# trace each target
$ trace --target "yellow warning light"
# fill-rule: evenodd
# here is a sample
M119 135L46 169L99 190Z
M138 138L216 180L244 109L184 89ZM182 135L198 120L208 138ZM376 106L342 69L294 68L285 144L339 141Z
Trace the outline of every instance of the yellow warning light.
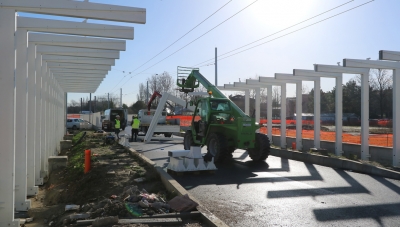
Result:
M212 91L208 91L208 94L211 95L212 95Z

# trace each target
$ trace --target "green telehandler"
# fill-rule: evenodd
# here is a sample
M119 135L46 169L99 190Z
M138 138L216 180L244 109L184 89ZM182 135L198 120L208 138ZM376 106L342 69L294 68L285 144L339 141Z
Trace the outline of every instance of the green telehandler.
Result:
M193 116L190 129L185 132L184 141L184 149L189 150L191 146L207 146L208 151L207 155L214 157L214 162L220 162L232 158L232 154L235 149L246 149L251 159L255 161L264 161L268 157L270 149L270 144L268 136L257 132L260 126L254 119L247 115L234 103L229 99L216 87L212 84L195 68L177 67L177 84L179 91L187 93L192 92L202 84L207 90L209 97L200 98L194 103L196 106Z

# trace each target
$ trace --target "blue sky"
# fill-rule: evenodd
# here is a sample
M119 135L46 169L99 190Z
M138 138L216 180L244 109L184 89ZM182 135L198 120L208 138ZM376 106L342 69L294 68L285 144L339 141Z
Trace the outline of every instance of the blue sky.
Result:
M236 82L259 75L272 77L275 73L292 73L292 69L312 69L314 64L335 64L344 58L377 59L379 50L400 50L399 14L400 0L376 0L363 6L295 32L294 31L370 1L366 0L258 0L253 4L254 0L124 0L93 0L92 2L147 8L147 24L128 24L135 28L135 39L127 42L127 49L120 57L94 95L102 96L109 92L119 96L119 88L123 90L123 103L130 105L136 101L139 83L143 83L153 74L159 74L166 71L176 79L176 66L199 66L198 64L214 57L215 46L218 48L218 56L262 38L343 4L343 6L260 41L241 50L266 42L267 43L219 61L218 66L218 85ZM183 38L145 65L139 67L212 14L226 4L223 8ZM214 65L205 66L201 63L200 72L213 82L215 71ZM327 91L331 90L334 84L333 79L322 79L322 90ZM81 97L86 98L90 94L75 94L69 93L68 102L72 99L78 101ZM288 96L295 96L295 85L288 85ZM171 56L171 54L199 37L202 37ZM345 83L353 76L348 74L344 79ZM305 83L309 89L313 87L312 83ZM211 31L208 30L229 19ZM101 23L105 22L89 20L88 22ZM250 4L250 6L234 16L238 12ZM127 24L107 22L107 24Z

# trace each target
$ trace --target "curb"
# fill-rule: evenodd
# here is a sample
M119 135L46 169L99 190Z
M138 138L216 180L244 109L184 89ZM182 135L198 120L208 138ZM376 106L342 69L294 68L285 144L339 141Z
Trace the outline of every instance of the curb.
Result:
M364 164L356 161L340 159L328 157L320 155L317 155L300 152L280 149L270 148L270 155L305 162L335 168L343 169L348 170L352 170L356 172L379 176L393 179L400 180L400 172L398 172L382 168L367 164Z
M197 208L201 215L204 222L208 225L214 227L229 227L225 223L214 215L207 209L196 199L184 188L174 179L166 172L160 167L156 165L153 161L149 159L132 148L124 147L127 150L133 155L141 159L150 167L154 168L159 175L164 185L169 192L178 194L180 196L188 194L190 198L194 201L200 205Z

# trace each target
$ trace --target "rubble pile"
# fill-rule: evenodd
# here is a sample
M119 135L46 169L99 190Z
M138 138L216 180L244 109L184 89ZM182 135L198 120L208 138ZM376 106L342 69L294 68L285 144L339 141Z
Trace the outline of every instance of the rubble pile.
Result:
M130 219L142 217L147 217L158 214L167 214L175 212L186 212L195 211L198 204L190 199L187 195L183 196L178 196L166 203L165 196L166 195L150 193L143 189L139 190L138 186L132 185L124 188L123 192L119 195L112 195L108 198L100 201L87 203L81 206L79 205L66 205L65 213L56 221L52 221L49 226L64 226L76 223L79 220L93 220L93 226L101 226L101 223L109 225L110 224L118 224L118 219ZM71 214L71 210L76 213Z

